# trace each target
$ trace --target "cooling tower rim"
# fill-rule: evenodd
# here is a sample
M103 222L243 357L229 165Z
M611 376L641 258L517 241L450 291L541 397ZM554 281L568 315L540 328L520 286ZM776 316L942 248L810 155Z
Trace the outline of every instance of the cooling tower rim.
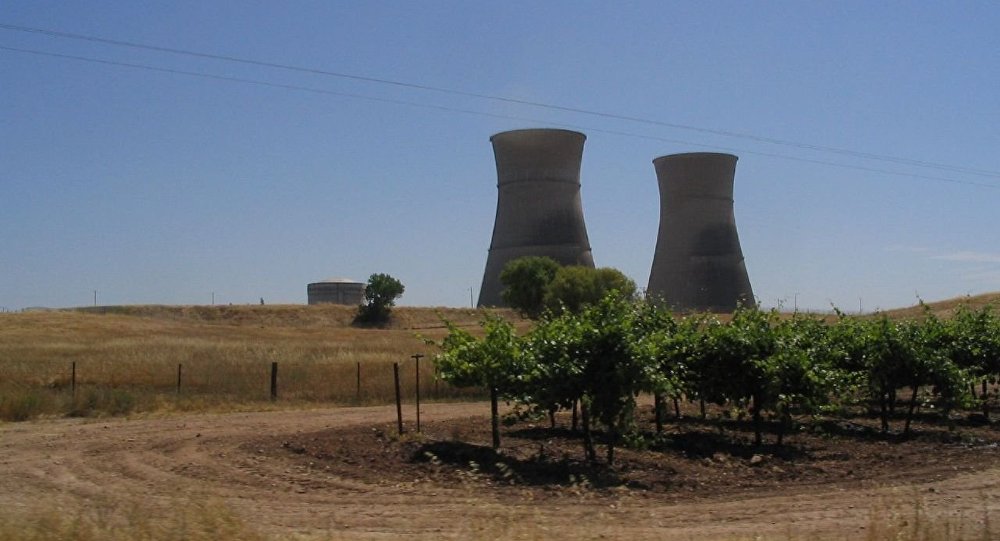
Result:
M512 136L519 134L539 134L548 133L552 134L556 133L560 133L569 135L578 136L585 141L587 137L584 133L578 131L558 128L524 128L522 129L517 129L504 131L496 133L490 136L490 141L493 142L495 138L500 137Z
M689 152L687 153L678 153L660 156L651 160L655 164L664 161L670 161L694 159L717 158L731 158L734 162L738 160L738 156L729 153L709 152Z

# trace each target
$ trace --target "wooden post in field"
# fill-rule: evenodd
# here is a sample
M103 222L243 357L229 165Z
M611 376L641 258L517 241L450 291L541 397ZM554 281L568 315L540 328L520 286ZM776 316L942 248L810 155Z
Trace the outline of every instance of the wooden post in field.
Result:
M357 361L356 380L356 400L360 403L361 393L361 363Z
M179 363L177 369L177 382L176 391L178 395L181 393L182 373L182 365L183 364Z
M395 393L398 428L398 434L402 435L404 431L402 419L401 399L398 362L393 364L395 388Z
M74 360L71 364L71 389L74 399L76 395L76 363Z
M270 397L272 401L277 400L277 380L278 362L272 362L271 365L270 388Z
M416 374L415 389L416 413L416 430L418 433L421 431L420 426L420 359L425 355L419 354L415 354L411 356L415 361Z

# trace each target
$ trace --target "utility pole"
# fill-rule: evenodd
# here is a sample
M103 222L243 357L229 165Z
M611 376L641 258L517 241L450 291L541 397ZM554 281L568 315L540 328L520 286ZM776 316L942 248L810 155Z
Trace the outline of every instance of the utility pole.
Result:
M473 287L471 287L469 288L470 292L470 306L471 308L475 308L475 305L473 297Z
M95 308L97 305L97 296L98 290L94 289L96 290L93 290L93 304Z
M211 294L212 300L212 304L214 307L215 301L215 293L214 290Z
M798 292L794 293L794 312L798 313L797 300Z

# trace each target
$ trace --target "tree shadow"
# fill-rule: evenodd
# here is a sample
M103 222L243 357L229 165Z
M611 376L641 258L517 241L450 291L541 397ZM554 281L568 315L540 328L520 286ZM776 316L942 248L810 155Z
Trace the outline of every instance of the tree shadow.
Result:
M595 488L608 488L622 485L624 481L615 470L600 463L590 463L565 456L559 458L546 456L543 452L525 460L497 452L490 447L457 441L440 441L421 444L412 454L410 460L417 463L430 463L484 475L497 482L533 486L560 486L569 487L580 484L585 484Z

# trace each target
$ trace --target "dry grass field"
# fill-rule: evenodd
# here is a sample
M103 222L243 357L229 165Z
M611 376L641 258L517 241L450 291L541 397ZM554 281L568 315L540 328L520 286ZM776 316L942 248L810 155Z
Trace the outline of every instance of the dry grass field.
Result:
M471 309L398 308L390 325L385 330L352 327L354 308L338 306L278 306L137 306L0 314L0 420L15 421L44 416L96 416L134 414L139 412L287 408L320 403L335 404L385 403L394 399L392 363L401 365L401 392L409 398L415 391L413 354L430 354L434 351L423 339L440 339L445 333L442 317L462 326L476 327L483 314ZM434 381L432 365L427 358L421 363L422 395L428 400L477 397L476 391L453 389ZM270 363L278 362L278 401L270 402ZM73 362L76 368L76 390L72 390ZM178 393L178 370L182 379Z

